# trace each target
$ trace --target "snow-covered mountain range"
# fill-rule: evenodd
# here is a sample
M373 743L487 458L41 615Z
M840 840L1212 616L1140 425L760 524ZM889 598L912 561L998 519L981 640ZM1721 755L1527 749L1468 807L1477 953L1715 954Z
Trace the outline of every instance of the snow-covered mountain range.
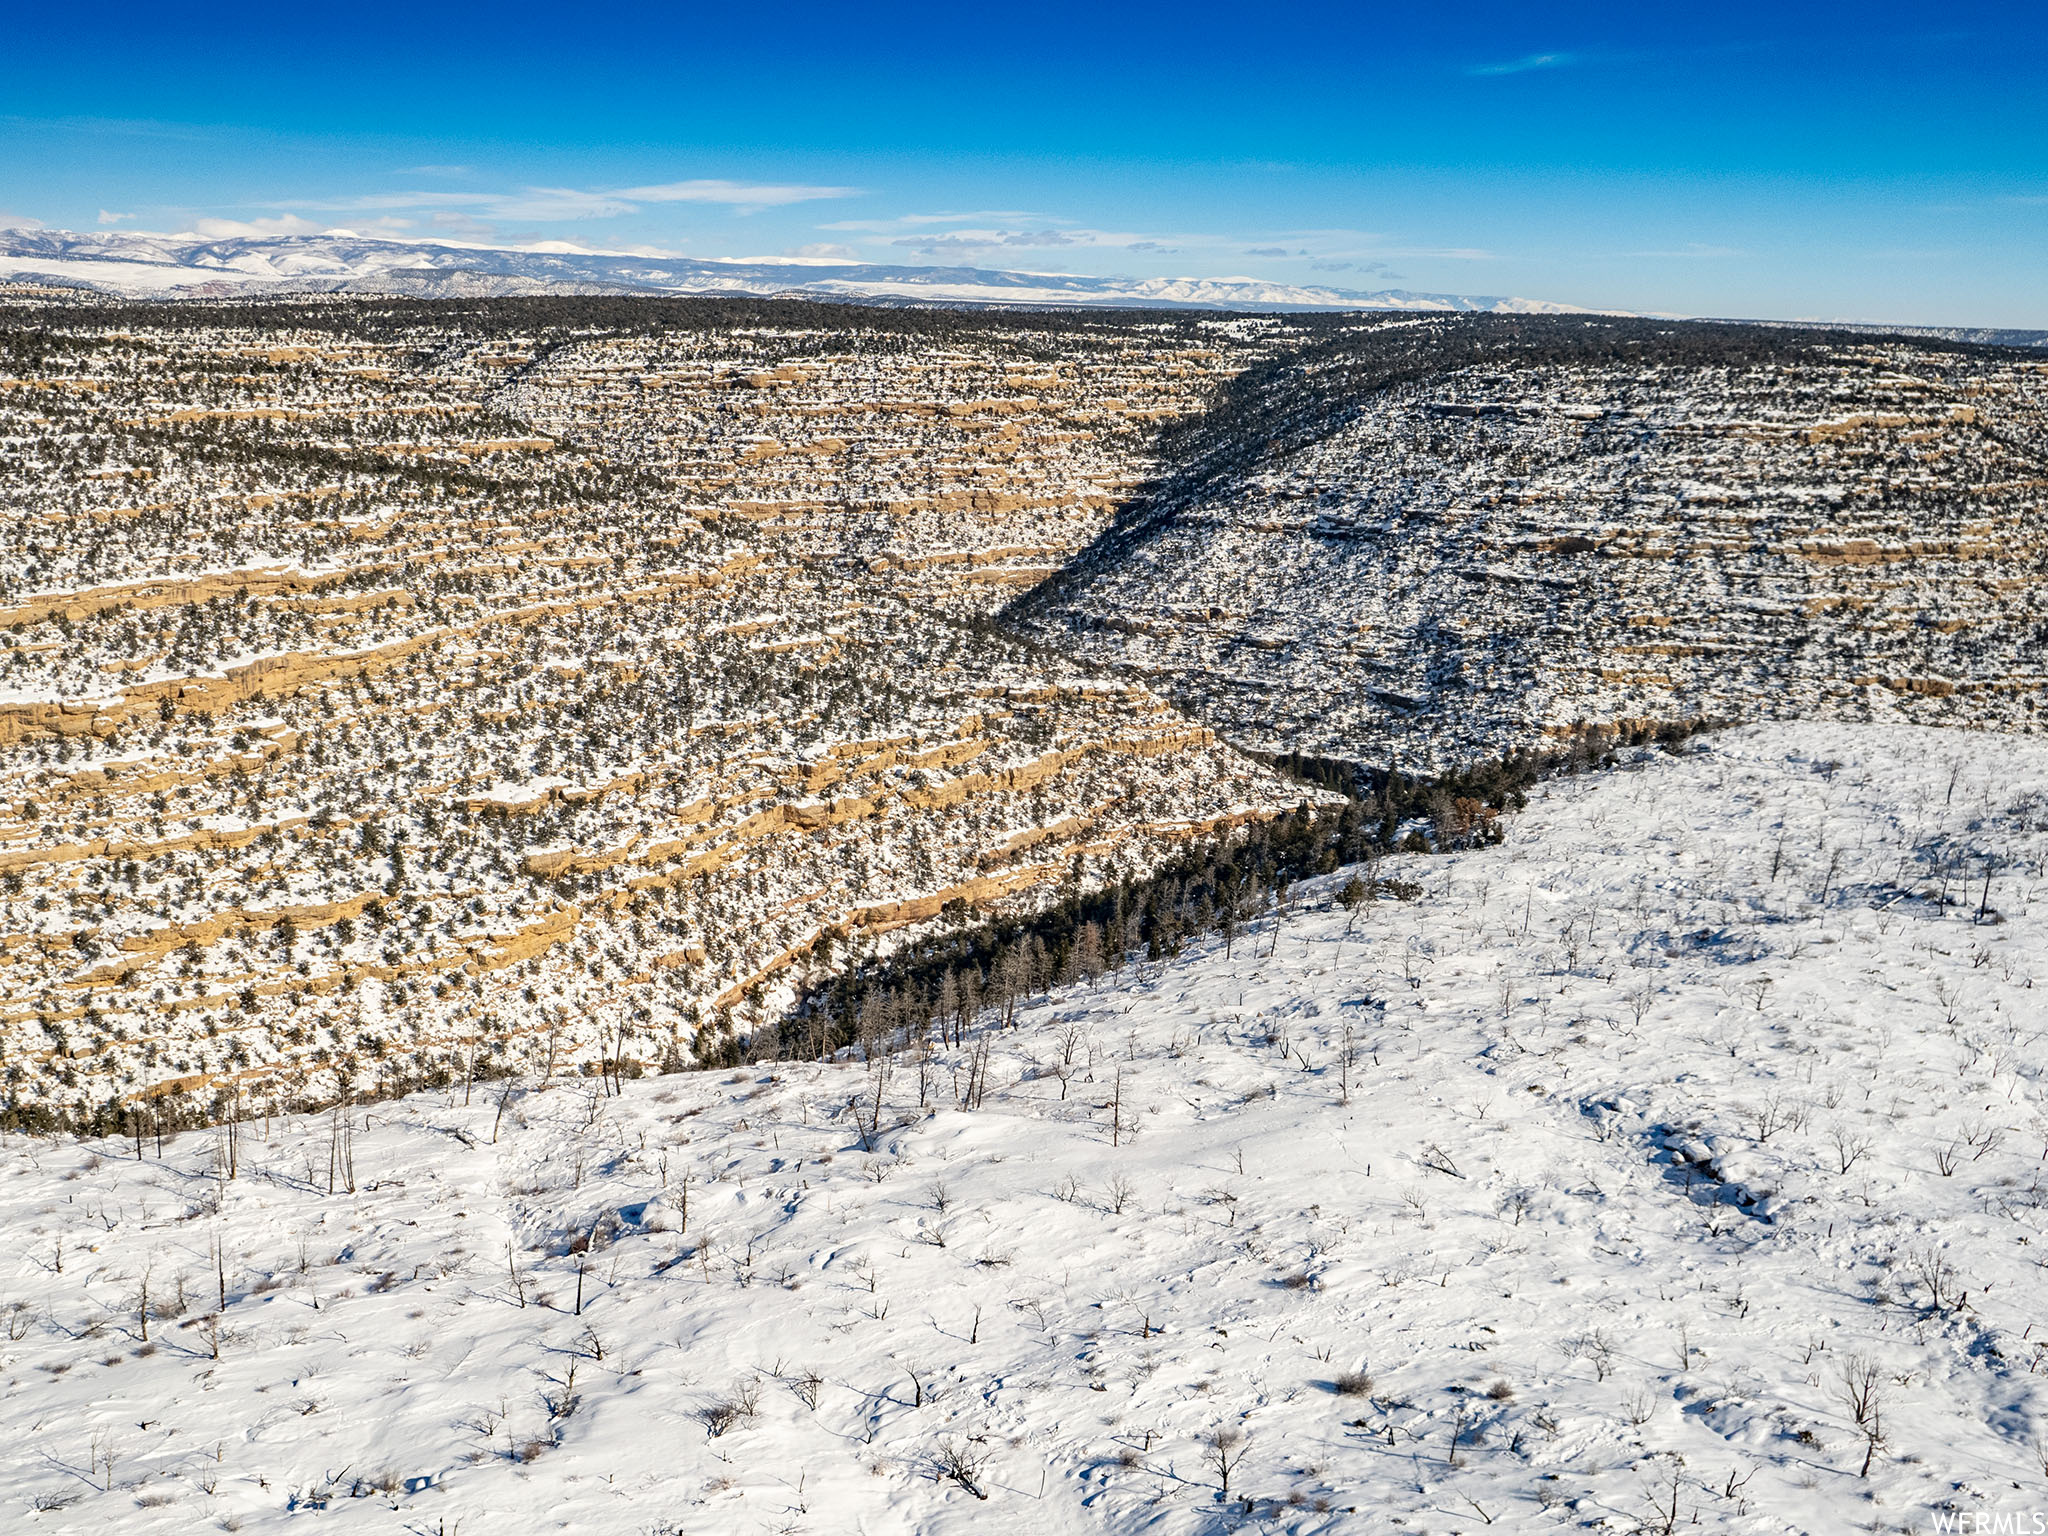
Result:
M193 234L0 229L0 279L47 282L133 296L183 298L306 292L380 293L427 297L474 297L572 293L805 294L950 303L1221 308L1272 311L1360 309L1516 313L1573 313L1573 306L1520 298L1305 286L1245 278L1131 278L793 259L717 260L591 252L571 247L510 249L452 243L394 241L347 232L212 239Z

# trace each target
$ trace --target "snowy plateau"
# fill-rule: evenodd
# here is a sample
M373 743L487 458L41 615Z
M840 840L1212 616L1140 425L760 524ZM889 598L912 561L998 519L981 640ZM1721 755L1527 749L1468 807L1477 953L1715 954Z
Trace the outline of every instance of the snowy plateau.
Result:
M830 1058L623 1081L514 1079L142 1141L11 1138L5 1145L4 1526L40 1532L805 1532L1922 1531L2031 1520L2048 1503L2042 972L2048 951L2048 751L2039 740L1909 726L1796 724L1731 728L1538 785L1501 846L1385 860L1417 897L1361 902L1340 868L1253 926L1047 993L963 1038L882 1038Z

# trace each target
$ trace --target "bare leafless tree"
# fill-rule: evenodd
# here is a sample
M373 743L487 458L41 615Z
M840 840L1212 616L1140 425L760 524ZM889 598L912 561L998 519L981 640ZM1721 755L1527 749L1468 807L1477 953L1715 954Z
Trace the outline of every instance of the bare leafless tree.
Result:
M1226 1501L1230 1498L1230 1478L1248 1449L1247 1437L1242 1428L1233 1425L1219 1427L1209 1432L1203 1439L1203 1461L1219 1476L1219 1499Z
M1884 1442L1883 1414L1887 1389L1882 1370L1877 1363L1857 1354L1852 1354L1837 1364L1836 1397L1865 1440L1867 1450L1858 1476L1867 1478L1875 1452Z

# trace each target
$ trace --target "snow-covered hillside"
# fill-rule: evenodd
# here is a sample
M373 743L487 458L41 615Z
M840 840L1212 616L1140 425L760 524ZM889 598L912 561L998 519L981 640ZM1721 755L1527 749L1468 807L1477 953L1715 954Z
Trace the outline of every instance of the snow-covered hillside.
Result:
M829 298L875 298L937 303L1212 309L1264 311L1409 310L1436 312L1577 313L1573 306L1528 299L1288 284L1246 277L1148 279L798 259L694 259L553 248L499 248L451 242L390 240L336 229L317 234L227 237L146 233L0 229L0 279L76 285L107 293L168 298L335 292L466 298L542 294L645 293L734 295L799 293Z
M1733 731L1542 790L1499 849L1388 861L1421 898L1343 907L1344 871L1318 882L1284 922L1041 1000L1009 1030L857 1060L628 1081L501 1085L154 1144L10 1142L0 1194L12 1254L0 1307L0 1485L10 1531L1020 1532L1928 1529L1929 1511L1988 1515L2048 1508L2042 1079L2048 940L2048 744L1910 727L1777 726Z
M1091 538L1146 467L1159 423L1196 410L1260 339L1301 322L996 316L807 305L664 305L659 340L638 331L648 307L547 300L466 307L304 302L270 318L239 306L130 315L116 340L94 312L0 325L0 533L0 700L0 1058L10 1066L0 1124L76 1124L177 1083L153 1108L204 1120L215 1095L286 1107L338 1076L420 1085L529 1045L568 1064L603 1047L654 1063L773 1012L795 966L959 902L1032 904L1075 869L1146 868L1214 819L1291 806L1299 792L1147 694L977 629L974 620Z

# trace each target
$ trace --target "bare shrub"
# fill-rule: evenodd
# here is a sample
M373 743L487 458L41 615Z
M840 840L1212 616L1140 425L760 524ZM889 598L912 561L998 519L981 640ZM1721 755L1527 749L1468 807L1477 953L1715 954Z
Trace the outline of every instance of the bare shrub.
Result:
M1967 1299L1967 1291L1963 1289L1958 1272L1938 1247L1927 1245L1909 1251L1906 1256L1906 1266L1926 1293L1929 1310L1944 1312L1959 1309Z
M957 1439L950 1436L941 1436L932 1455L939 1476L951 1480L979 1500L986 1500L987 1496L978 1483L991 1454L985 1443L975 1438Z
M705 1424L710 1438L720 1437L740 1423L750 1419L758 1412L759 1380L747 1379L735 1383L730 1395L699 1410L698 1417Z
M1843 1126L1835 1126L1830 1134L1838 1174L1845 1175L1864 1157L1873 1149L1873 1139L1869 1136L1855 1133Z
M787 1378L786 1383L793 1394L809 1409L816 1411L819 1395L824 1379L815 1372L806 1372L800 1375Z
M1568 1358L1586 1357L1593 1366L1597 1381L1605 1382L1613 1368L1613 1345L1604 1333L1597 1330L1587 1335L1569 1337L1561 1341L1561 1347Z

